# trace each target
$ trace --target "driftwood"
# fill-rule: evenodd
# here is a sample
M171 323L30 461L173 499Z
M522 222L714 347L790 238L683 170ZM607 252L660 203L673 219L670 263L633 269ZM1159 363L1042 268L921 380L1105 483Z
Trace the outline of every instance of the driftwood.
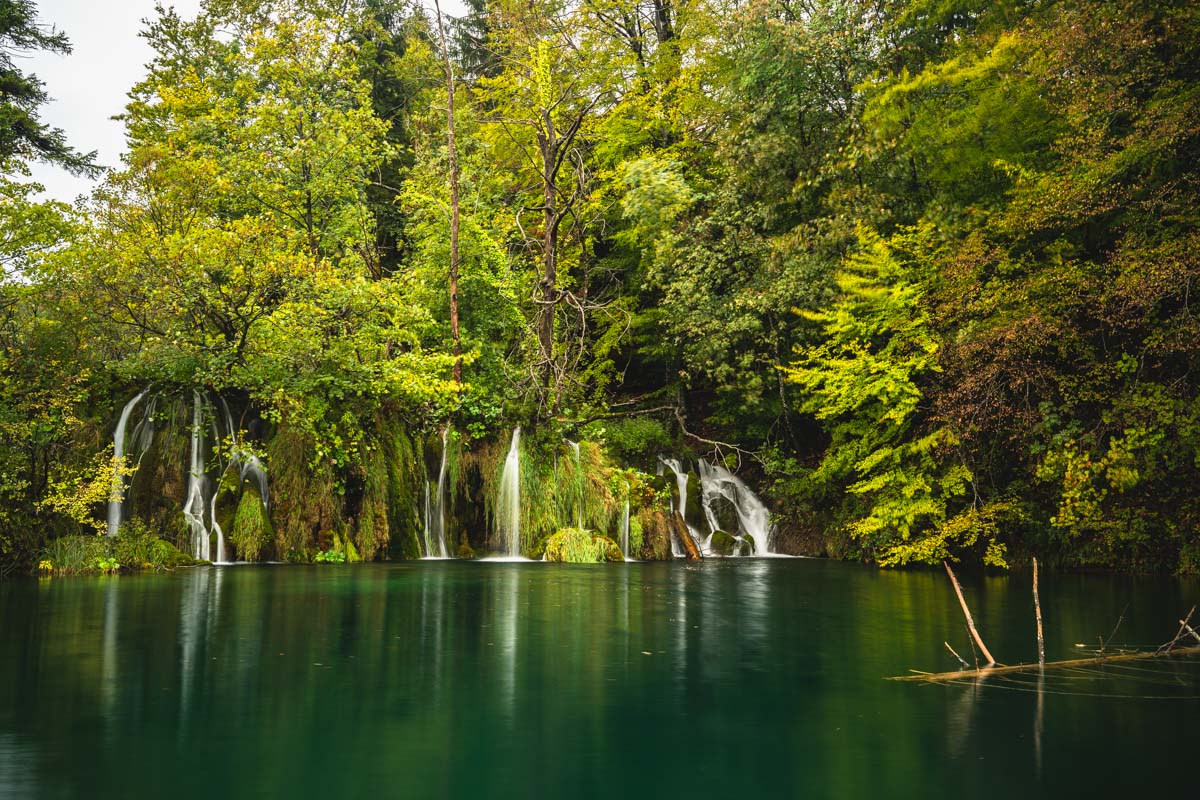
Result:
M916 681L936 683L983 677L994 675L1093 665L1102 665L1106 663L1167 657L1172 654L1183 655L1200 655L1200 645L1175 649L1173 653L1154 651L1147 651L1050 662L1042 664L995 665L978 669L971 669L939 673L918 673L910 675L891 677L887 680L906 681Z
M1039 665L1045 665L1045 655L1043 631L1043 623L1039 596L1038 573L1038 563L1036 557L1032 558L1033 576L1033 587L1032 591L1035 610L1037 630L1038 655Z
M975 642L984 656L987 660L986 666L990 666L996 663L990 652L987 648L976 628L968 606L965 600L960 586L948 562L944 561L943 564L951 580L967 622L968 628Z
M964 669L968 668L970 666L967 661L960 656L952 647L949 643L944 641L944 644L951 654L953 654L957 660L961 663Z
M1180 624L1180 628L1174 638L1170 641L1157 648L1159 652L1170 652L1182 637L1185 629L1189 629L1188 623L1195 612L1196 606L1194 605L1183 620L1179 620Z
M675 534L679 539L683 547L688 560L702 560L702 555L701 550L691 535L690 531L682 515L677 510L672 517L672 526Z
M1188 624L1197 606L1192 608L1184 619L1179 620L1180 628L1175 637L1155 650L1106 655L1104 651L1107 642L1101 637L1101 648L1097 656L1045 663L1043 628L1039 596L1037 560L1033 558L1033 595L1037 625L1038 663L1007 665L997 664L978 633L959 584L948 562L943 563L959 601L973 639L989 662L985 665L971 670L964 659L945 641L945 646L963 666L962 670L934 673L911 670L914 674L891 677L887 680L934 683L945 683L969 679L981 681L992 675L1018 673L1038 670L1044 680L1044 670L1052 669L1102 665L1108 663L1169 657L1174 654L1187 655L1200 655L1200 645L1173 649L1186 632L1200 644L1200 633ZM1124 610L1108 640L1111 641L1124 618Z

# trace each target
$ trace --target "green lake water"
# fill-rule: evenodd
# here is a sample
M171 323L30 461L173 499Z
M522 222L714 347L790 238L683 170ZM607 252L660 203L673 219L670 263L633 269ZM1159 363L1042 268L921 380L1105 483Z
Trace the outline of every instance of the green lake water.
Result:
M946 687L885 681L888 675L955 668L943 640L971 659L960 611L944 572L898 572L817 560L748 559L686 564L571 565L441 562L319 567L279 566L202 568L161 575L9 582L0 586L0 797L94 798L383 797L426 798L964 798L1105 797L1151 790L1190 797L1200 733L1200 658L1046 674ZM1148 646L1173 637L1180 616L1200 598L1200 584L1172 579L1044 574L1042 592L1048 659L1070 658L1108 635L1124 611L1115 641ZM1005 577L961 576L982 634L1000 662L1036 659L1030 577Z

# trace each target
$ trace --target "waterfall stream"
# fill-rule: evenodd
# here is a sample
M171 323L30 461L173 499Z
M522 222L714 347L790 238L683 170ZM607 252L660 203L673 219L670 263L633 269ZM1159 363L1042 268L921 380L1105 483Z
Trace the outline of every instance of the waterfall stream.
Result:
M743 481L721 465L711 465L701 459L698 464L701 484L701 499L707 521L712 531L719 530L719 524L712 504L719 499L727 500L735 510L739 529L735 539L743 543L747 535L753 539L755 555L773 555L771 548L772 527L770 521L770 512L758 497Z
M705 555L714 555L712 536L723 529L719 520L716 504L726 501L733 507L737 522L737 532L724 530L739 544L733 555L750 555L764 556L777 555L772 550L772 529L769 510L757 495L740 479L720 464L711 465L702 459L698 463L701 506L708 529L706 534L701 533L687 519L687 492L690 475L680 459L660 458L660 463L675 473L680 501L678 511L683 516L689 530ZM678 557L684 554L672 536L672 553Z
M445 559L450 558L446 538L446 482L449 427L445 427L442 434L442 449L438 477L436 483L426 480L424 517L425 539L425 558Z
M113 482L107 509L108 536L116 536L120 525L125 492L125 482L124 475L120 470L124 465L123 459L125 452L125 434L128 421L134 409L147 392L143 391L128 402L123 409L114 433L114 463L118 468L114 473Z
M496 523L499 539L506 549L505 554L512 559L521 557L520 540L520 427L516 427L513 431L510 448L506 457L501 475L499 490L496 506Z

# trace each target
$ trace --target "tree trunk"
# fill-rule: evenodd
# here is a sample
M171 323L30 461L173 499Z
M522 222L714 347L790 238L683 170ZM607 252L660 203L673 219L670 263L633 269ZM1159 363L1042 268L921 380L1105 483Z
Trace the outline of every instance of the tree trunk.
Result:
M702 554L697 544L691 535L690 531L682 515L677 511L673 514L672 523L675 535L680 539L688 560L702 560Z
M458 285L460 261L459 243L460 227L459 171L455 134L455 90L453 69L448 47L439 0L434 0L448 95L447 125L448 156L450 172L450 204L451 208L449 286L449 313L454 356L453 377L455 383L462 383L462 351L459 324Z
M542 170L543 194L543 273L540 283L540 301L537 326L539 343L543 364L543 381L546 388L551 388L553 377L553 353L557 270L557 235L558 215L555 184L557 151L557 143L553 124L548 111L543 113L545 133L538 136L543 161Z

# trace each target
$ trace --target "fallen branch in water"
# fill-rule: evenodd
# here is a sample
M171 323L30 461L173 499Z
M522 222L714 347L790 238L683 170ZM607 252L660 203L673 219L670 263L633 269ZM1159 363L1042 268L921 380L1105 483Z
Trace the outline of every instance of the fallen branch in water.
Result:
M1045 654L1043 632L1043 623L1039 596L1038 575L1038 563L1036 557L1032 558L1033 574L1033 597L1037 627L1037 634L1039 665L1045 665Z
M962 658L949 644L948 642L944 642L944 644L951 654L953 654L958 661L960 662L964 669L966 669L970 666L967 661Z
M968 628L975 642L984 656L987 660L985 667L993 665L997 663L987 648L976 628L968 606L965 600L960 586L948 562L944 560L943 564L949 576L967 621Z
M1188 623L1196 610L1196 606L1194 605L1183 620L1179 620L1180 624L1180 628L1174 638L1170 641L1164 644L1158 648L1158 652L1165 652L1169 653L1183 636L1185 629L1188 629Z
M688 560L702 560L702 554L697 543L691 535L690 531L682 515L676 510L672 517L672 522L673 532L680 541L683 547Z
M1164 658L1173 655L1200 655L1200 645L1177 649L1173 652L1148 651L1051 662L1043 664L995 665L978 669L969 669L940 673L918 673L910 675L889 677L888 680L905 681L919 681L937 683L998 674L1008 674L1022 672L1103 664L1112 662Z

